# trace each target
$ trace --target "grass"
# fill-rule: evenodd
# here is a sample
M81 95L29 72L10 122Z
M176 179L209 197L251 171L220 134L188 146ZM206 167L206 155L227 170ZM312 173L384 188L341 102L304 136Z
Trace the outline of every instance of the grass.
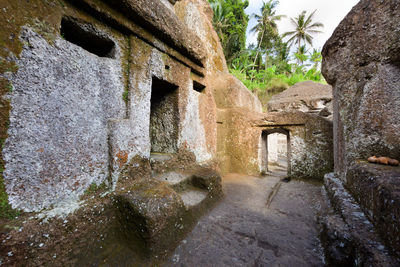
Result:
M314 69L311 69L307 71L299 68L293 73L287 74L278 74L275 72L276 68L272 67L265 70L267 71L262 70L254 74L253 80L246 76L246 74L238 70L230 69L231 74L232 74L237 78L242 81L245 86L251 91L257 95L265 110L265 108L267 103L273 95L277 94L283 91L297 83L310 80L317 82L326 84L324 79L320 72Z
M0 219L12 219L18 216L19 216L20 212L18 210L12 209L11 205L10 205L8 200L8 196L6 192L6 188L5 187L3 174L4 168L3 164L1 162L0 169Z
M104 182L98 185L97 184L93 182L94 183L91 183L89 187L85 190L84 194L87 195L95 194L96 193L100 191L103 191L108 188L107 187L106 183Z

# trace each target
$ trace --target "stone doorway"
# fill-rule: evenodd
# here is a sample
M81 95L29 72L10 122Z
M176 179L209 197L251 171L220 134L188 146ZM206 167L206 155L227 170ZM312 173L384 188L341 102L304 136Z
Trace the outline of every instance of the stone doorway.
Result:
M151 105L150 120L150 131L151 153L174 153L177 151L178 129L179 121L178 98L178 86L175 85L163 80L153 77L152 80Z
M262 131L262 172L276 172L280 173L284 175L290 175L291 171L290 164L290 135L288 130L279 128L275 129L267 130Z

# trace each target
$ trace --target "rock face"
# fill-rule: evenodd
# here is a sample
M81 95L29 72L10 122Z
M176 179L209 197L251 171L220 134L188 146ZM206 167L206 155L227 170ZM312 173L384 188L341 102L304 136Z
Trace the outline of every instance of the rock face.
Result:
M400 127L399 123L400 101L400 93L398 89L400 85L399 53L400 47L399 41L400 34L398 30L400 23L399 5L397 1L389 1L384 3L379 1L360 1L340 24L325 45L322 52L323 56L322 72L327 81L333 86L334 101L335 153L335 172L341 177L345 177L348 167L357 159L365 159L372 155L392 157L396 159L400 158Z
M216 158L216 101L214 97L217 88L210 83L217 72L229 77L221 47L210 21L210 7L206 1L94 1L90 0L78 1L71 0L56 4L40 3L29 5L18 16L20 1L10 1L7 15L19 18L13 25L7 18L2 23L2 39L7 40L2 57L4 62L18 67L3 70L2 79L9 88L3 95L3 101L12 107L1 112L6 124L2 125L4 148L1 155L4 160L4 179L11 206L26 211L37 211L67 201L75 201L92 184L106 183L114 187L122 170L136 156L149 159L152 152L177 154L181 151L194 153L196 162L208 162ZM232 98L241 101L240 93L251 95L244 86L237 83L233 85L238 94ZM46 10L41 13L52 13L51 17L38 16L37 20L32 21L30 12L37 9ZM222 81L231 86L229 79Z
M30 230L19 232L8 229L13 237L0 248L0 264L18 265L25 258L34 258L32 265L42 265L46 262L69 266L79 261L90 265L123 258L132 264L133 250L142 249L148 254L166 255L173 246L222 195L221 182L216 161L224 162L226 150L217 148L217 118L218 108L238 107L249 112L261 111L261 104L240 82L229 74L218 36L212 26L212 10L207 0L140 0L60 0L6 1L0 12L0 36L1 42L0 63L0 141L1 146L0 183L4 183L6 192L0 187L2 198L5 192L12 207L28 212L39 212L53 207L37 216L68 214L68 219L80 230L74 235L63 236L63 219L56 219L49 225L32 220ZM59 233L53 240L58 243L41 251L40 242L35 250L25 249L27 236L47 244L41 235L54 225ZM102 194L86 199L91 188L103 188ZM86 228L87 218L100 224ZM8 256L9 248L22 248L12 252L15 257ZM77 205L82 197L87 202L82 206ZM70 250L84 254L78 257ZM4 230L0 224L0 237Z
M329 85L325 85L311 81L299 82L281 93L274 95L268 103L268 112L294 111L298 111L315 114L332 119L333 108L332 103L332 87Z
M322 52L323 57L322 72L327 81L333 86L334 104L335 173L344 183L347 188L375 226L385 243L393 253L400 255L400 230L398 205L400 198L400 189L398 185L399 175L399 168L392 166L380 166L366 161L369 156L385 157L400 159L400 126L399 122L400 102L400 53L400 45L398 41L400 37L400 6L398 1L371 1L361 0L352 10L340 24L325 45Z

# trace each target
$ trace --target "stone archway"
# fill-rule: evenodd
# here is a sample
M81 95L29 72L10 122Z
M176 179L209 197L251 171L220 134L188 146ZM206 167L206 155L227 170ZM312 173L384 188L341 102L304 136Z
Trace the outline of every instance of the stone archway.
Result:
M261 134L262 140L262 172L266 172L270 171L269 164L269 158L271 158L271 153L276 153L276 157L278 158L279 151L277 146L275 151L271 151L271 139L270 137L275 134L278 134L286 136L286 174L289 175L291 174L291 154L290 135L290 131L283 128L275 128L271 129L263 130ZM275 145L278 146L277 142Z

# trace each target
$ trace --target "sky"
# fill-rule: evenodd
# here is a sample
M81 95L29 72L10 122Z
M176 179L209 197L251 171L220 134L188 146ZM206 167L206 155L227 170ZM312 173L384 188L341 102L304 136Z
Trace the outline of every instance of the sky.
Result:
M357 4L359 0L279 0L279 4L277 7L276 15L286 15L287 17L278 22L278 29L280 34L289 31L293 31L294 29L290 21L290 17L297 17L303 10L307 10L307 15L316 9L317 9L313 19L324 24L324 28L322 28L323 33L314 35L313 44L314 48L322 49L323 45L329 38L342 19L346 16L353 6ZM260 14L261 13L260 9L262 5L263 0L249 0L249 6L245 9L246 14L250 15L254 13ZM247 32L247 44L252 43L256 43L256 34ZM254 26L256 22L254 18L249 21L248 31Z

